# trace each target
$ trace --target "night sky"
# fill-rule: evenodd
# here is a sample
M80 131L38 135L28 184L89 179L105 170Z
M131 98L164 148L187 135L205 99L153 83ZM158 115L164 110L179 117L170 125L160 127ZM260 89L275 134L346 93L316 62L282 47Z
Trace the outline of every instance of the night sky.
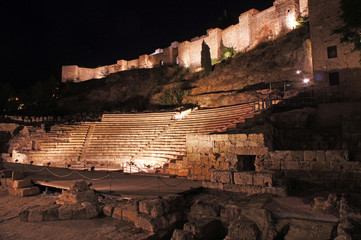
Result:
M2 66L1 82L9 82L16 88L29 86L38 80L45 81L52 75L60 81L62 65L76 65L86 67L94 67L113 64L119 59L132 60L143 54L150 54L156 49L170 46L171 42L189 40L194 37L206 34L206 29L211 28L217 23L217 19L223 15L225 10L230 14L237 15L252 8L262 10L272 6L273 0L217 0L213 0L153 1L139 1L75 0L71 1L63 0L9 0L0 2L1 38L1 55L6 64Z

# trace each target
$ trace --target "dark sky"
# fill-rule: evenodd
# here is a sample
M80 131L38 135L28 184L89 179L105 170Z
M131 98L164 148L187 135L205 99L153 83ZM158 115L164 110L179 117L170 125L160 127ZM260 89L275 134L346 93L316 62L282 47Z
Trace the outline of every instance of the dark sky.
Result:
M139 1L75 0L10 0L6 1L0 0L1 44L1 55L6 64L2 66L1 82L9 82L15 87L28 86L38 80L47 80L52 74L60 81L61 65L76 65L86 67L96 67L102 65L114 64L119 59L132 60L143 54L151 54L155 49L167 47L174 41L182 41L206 34L206 29L212 27L223 13L226 8L229 13L239 14L252 8L262 10L271 6L274 0L203 0L157 1Z

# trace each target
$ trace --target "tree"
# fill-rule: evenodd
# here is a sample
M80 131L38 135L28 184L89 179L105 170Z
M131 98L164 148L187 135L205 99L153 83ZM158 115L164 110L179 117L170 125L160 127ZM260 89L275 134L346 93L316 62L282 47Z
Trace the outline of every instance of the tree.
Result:
M206 75L207 75L211 72L212 68L212 64L211 60L210 49L208 45L206 44L204 40L203 40L202 44L201 57L201 65L204 69Z
M341 7L342 13L340 17L343 21L343 25L333 31L335 33L341 34L340 42L348 42L354 44L354 50L361 51L361 17L360 19L361 13L361 0L341 0Z

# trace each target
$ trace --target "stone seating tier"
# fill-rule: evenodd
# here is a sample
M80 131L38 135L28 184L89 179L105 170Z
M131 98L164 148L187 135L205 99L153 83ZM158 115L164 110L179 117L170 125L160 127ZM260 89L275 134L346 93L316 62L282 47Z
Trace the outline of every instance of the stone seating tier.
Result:
M40 146L38 151L26 151L29 161L33 160L35 164L42 164L46 161L51 161L55 164L64 166L64 162L71 162L74 164L92 163L102 165L106 162L120 166L130 162L130 161L146 165L162 165L171 161L175 161L173 165L184 156L186 149L186 134L209 134L215 132L223 132L228 128L232 128L236 127L236 123L243 122L246 117L251 117L254 115L252 103L234 106L209 109L194 110L185 115L183 119L173 119L174 115L180 113L172 112L146 113L122 114L104 114L101 122L85 122L74 125L59 125L53 126L49 132L36 135Z

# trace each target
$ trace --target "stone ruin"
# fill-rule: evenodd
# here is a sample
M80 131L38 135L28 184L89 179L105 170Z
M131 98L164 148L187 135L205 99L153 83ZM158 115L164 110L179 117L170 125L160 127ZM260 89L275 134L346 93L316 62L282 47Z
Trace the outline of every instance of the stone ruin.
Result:
M0 173L0 179L1 187L7 189L9 194L19 197L24 197L29 196L36 195L40 193L40 189L36 186L35 187L32 181L28 179L24 179L24 175L22 172L15 170L1 170Z
M20 212L19 216L21 221L38 222L44 221L67 220L81 220L95 218L99 216L100 210L98 201L98 197L93 190L89 188L88 183L82 180L77 180L71 185L69 190L63 190L63 192L55 202L49 205L33 206Z

